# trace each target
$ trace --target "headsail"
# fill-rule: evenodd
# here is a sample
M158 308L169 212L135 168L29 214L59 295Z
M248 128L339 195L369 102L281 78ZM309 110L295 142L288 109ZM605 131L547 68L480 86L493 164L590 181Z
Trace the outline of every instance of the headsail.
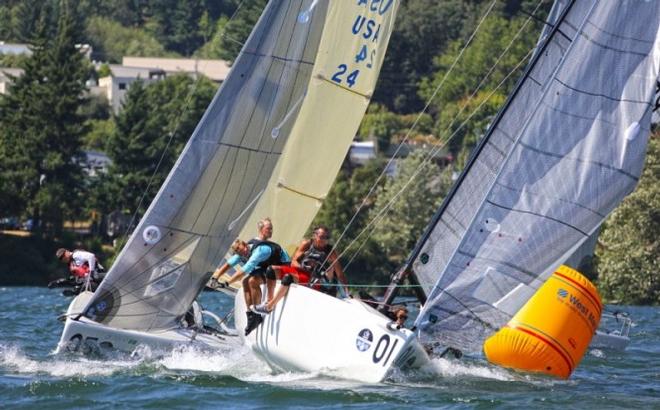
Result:
M291 250L298 244L321 205L334 180L371 98L384 57L399 4L398 0L373 2L353 1L329 1L326 26L332 28L324 31L319 48L319 57L316 62L304 105L289 136L289 141L265 191L240 237L247 238L254 236L256 221L268 215L274 222L274 240Z
M124 329L155 330L175 327L208 279L207 273L219 262L220 251L227 249L245 222L246 210L259 199L279 158L298 112L301 108L299 103L308 85L325 21L327 2L314 0L271 0L237 59L230 74L217 93L160 191L85 310L85 316L101 323ZM282 129L275 139L271 132L276 126Z
M427 301L415 323L423 332L441 342L467 350L478 350L486 336L507 322L562 261L595 231L607 215L635 187L643 166L660 58L658 31L660 20L660 1L620 1L578 0L568 2L507 103L494 121L411 257L409 268L422 285Z

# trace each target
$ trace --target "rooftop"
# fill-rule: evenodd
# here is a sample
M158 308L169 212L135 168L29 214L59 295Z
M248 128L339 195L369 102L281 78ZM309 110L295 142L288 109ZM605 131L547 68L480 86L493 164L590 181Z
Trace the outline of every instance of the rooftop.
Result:
M126 67L141 68L157 68L170 73L182 72L191 73L200 73L214 81L219 82L225 80L231 68L227 62L223 60L189 59L175 58L158 58L125 56L122 60L122 65Z

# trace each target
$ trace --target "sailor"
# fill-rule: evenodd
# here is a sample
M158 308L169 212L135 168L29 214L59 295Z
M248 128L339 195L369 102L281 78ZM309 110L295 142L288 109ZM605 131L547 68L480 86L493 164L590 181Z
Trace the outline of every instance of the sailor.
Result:
M214 289L226 287L226 283L221 285L220 279L229 269L234 267L239 264L243 265L248 261L240 255L236 253L215 270L212 275L207 286ZM273 225L270 218L266 217L258 221L257 224L258 235L254 238L246 242L250 248L256 243L262 241L267 241L272 237L273 231Z
M405 306L401 305L397 305L392 307L386 314L393 321L387 326L393 330L397 330L405 327L405 323L408 317L408 310Z
M328 242L330 238L328 227L318 226L313 231L312 238L303 240L297 248L290 266L272 266L266 270L266 277L268 284L268 302L255 307L255 311L262 314L267 314L271 312L279 301L287 294L291 283L308 284L315 281L319 282L317 289L332 296L336 296L338 287L337 277L341 282L344 295L348 295L347 281L336 253ZM281 279L281 286L276 295L272 298L272 290L277 279Z
M105 270L93 253L78 249L71 251L64 248L60 248L56 252L57 259L68 264L70 276L50 282L48 288L61 287L72 287L73 289L68 292L64 291L65 295L75 295L84 290L88 290L95 291L105 275Z
M236 272L228 282L221 282L220 286L224 287L229 285L242 279L243 288L247 309L247 325L244 332L246 336L250 333L263 321L263 317L259 314L254 312L255 306L261 302L262 295L260 286L265 283L265 274L268 267L274 265L286 265L290 263L290 258L286 251L277 244L269 241L263 241L255 242L250 249L247 243L238 238L232 245L232 250L237 254L248 260L242 267L237 267Z

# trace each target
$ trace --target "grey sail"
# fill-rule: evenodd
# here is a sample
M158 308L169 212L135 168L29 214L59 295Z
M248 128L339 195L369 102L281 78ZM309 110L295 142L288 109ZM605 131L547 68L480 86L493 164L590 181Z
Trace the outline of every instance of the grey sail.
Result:
M658 28L660 21L660 2L631 0L614 1L580 0L567 2L514 91L479 144L456 184L436 214L424 236L411 256L409 269L420 284L427 299L415 323L424 337L469 351L479 351L484 339L507 322L559 265L568 257L597 229L604 219L636 185L643 167L660 59Z
M271 0L235 62L231 72L214 98L159 192L85 310L85 316L100 323L119 328L154 331L176 327L209 278L208 272L213 270L244 224L245 216L264 190L293 125L309 82L325 19L327 4L313 0ZM280 131L276 136L271 132L277 126Z

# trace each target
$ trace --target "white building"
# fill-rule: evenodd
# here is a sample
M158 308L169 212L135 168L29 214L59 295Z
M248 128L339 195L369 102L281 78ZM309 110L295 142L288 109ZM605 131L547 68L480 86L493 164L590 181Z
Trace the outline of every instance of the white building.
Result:
M349 154L349 159L352 165L363 165L372 159L376 158L376 147L374 141L353 141L350 147Z
M215 82L220 83L225 80L231 68L227 62L223 60L190 59L174 58L163 58L135 57L127 56L122 58L122 64L124 67L155 68L162 70L169 74L185 73L191 75L202 74Z
M114 112L118 112L129 88L132 83L140 79L146 83L157 81L165 77L165 71L155 68L145 68L127 67L120 65L109 65L111 75L99 79L99 83L98 87L90 87L91 94L105 95Z
M27 44L11 43L5 43L4 41L0 41L0 54L9 55L22 55L24 54L30 56L32 52Z
M10 75L14 77L19 77L23 75L24 71L23 69L13 68L6 68L0 67L0 94L6 94L10 86L12 81L9 77Z

